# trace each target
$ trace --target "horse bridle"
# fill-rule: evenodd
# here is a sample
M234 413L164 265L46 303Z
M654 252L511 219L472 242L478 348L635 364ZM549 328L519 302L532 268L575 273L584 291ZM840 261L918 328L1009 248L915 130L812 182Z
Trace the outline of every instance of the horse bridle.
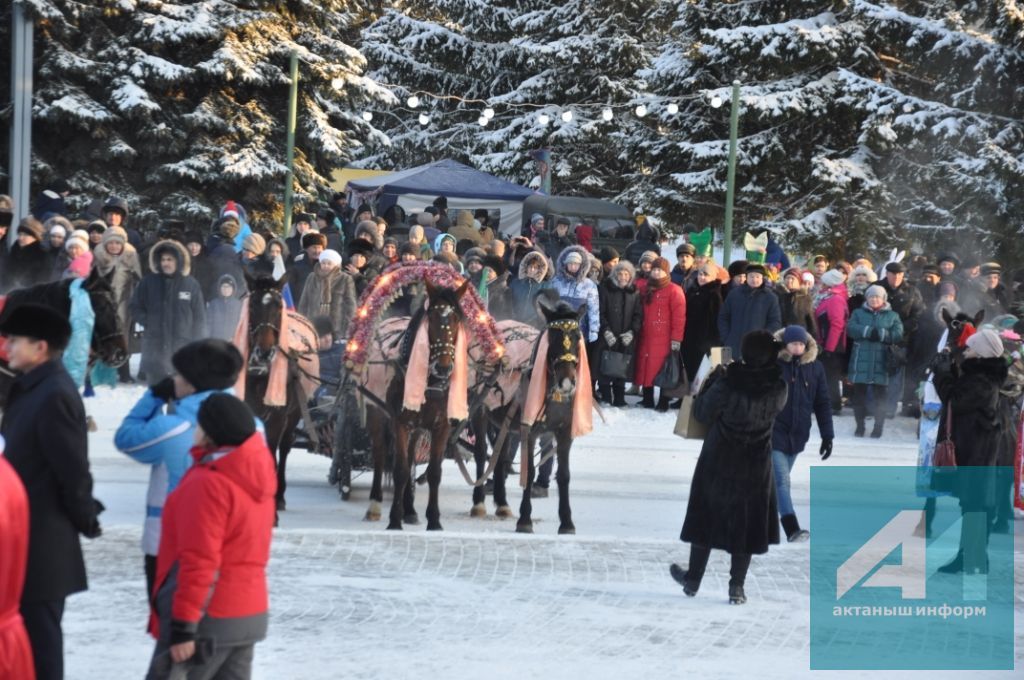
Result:
M281 341L281 331L280 326L270 321L262 321L249 331L249 343L252 348L256 349L256 340L260 332L268 328L274 331L277 336L277 342L269 352L269 356L257 361L257 352L253 351L250 354L248 363L250 372L255 368L263 368L263 370L269 370L262 366L263 362L269 363L269 360L273 358L275 352L280 349L279 345ZM265 306L275 301L281 302L281 310L282 314L286 313L284 309L283 300L283 296L279 291L271 290L265 290L262 294L271 296L272 300L260 303ZM255 299L252 296L248 303L250 306Z
M444 304L437 307L440 318L440 337L429 342L429 375L439 380L438 384L427 386L426 390L445 390L450 380L450 374L446 376L438 375L435 370L438 360L444 357L448 357L454 365L457 357L453 316L456 322L459 318L451 305Z
M549 330L558 330L563 334L561 354L548 362L547 370L548 374L548 397L552 402L560 403L572 394L561 391L553 378L556 367L561 364L571 364L575 366L579 365L578 343L573 343L569 336L574 333L579 334L580 330L578 319L563 319L547 323Z

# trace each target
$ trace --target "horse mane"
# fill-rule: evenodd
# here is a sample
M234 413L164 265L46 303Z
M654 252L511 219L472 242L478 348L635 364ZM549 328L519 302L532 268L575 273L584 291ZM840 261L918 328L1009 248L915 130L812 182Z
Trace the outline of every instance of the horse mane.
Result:
M67 315L70 315L70 298L69 289L73 279L64 279L59 281L40 284L28 288L12 290L7 294L6 301L1 318L5 318L17 306L28 303L37 303L50 307Z
M401 366L408 366L416 334L426 315L426 307L420 307L413 315L403 335L399 349L398 358Z

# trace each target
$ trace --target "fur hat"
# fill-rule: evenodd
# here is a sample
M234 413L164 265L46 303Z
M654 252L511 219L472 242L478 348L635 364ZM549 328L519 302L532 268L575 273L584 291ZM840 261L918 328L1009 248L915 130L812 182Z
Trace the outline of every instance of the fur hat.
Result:
M767 270L763 264L756 262L748 262L744 270L746 274L754 273L758 273L763 276L767 276Z
M173 354L171 361L174 368L198 392L226 389L234 385L243 364L242 356L234 345L224 340L212 338L209 338L188 343Z
M839 270L833 269L824 273L821 278L821 283L825 286L830 288L841 284L845 281L845 277Z
M484 267L488 268L498 276L501 276L505 271L505 267L502 259L492 255L488 255L483 258L483 263Z
M984 328L971 336L966 342L967 348L971 349L978 357L985 358L994 358L1002 356L1003 352L1003 346L1002 341L997 332L989 328Z
M944 262L948 261L954 264L954 267L960 267L961 261L955 254L951 253L944 253L939 255L936 263L940 265Z
M224 393L211 394L200 406L197 418L198 424L213 443L219 446L236 446L242 444L255 433L255 418L251 410L245 402L232 395Z
M729 264L727 270L730 278L745 274L748 263L746 260L738 260Z
M125 246L128 242L127 234L126 230L119 226L112 226L105 231L101 240L101 244L105 245L111 242L119 242Z
M243 240L242 245L242 250L250 252L257 256L262 255L266 249L266 242L263 237L255 233L247 235Z
M38 240L42 240L44 235L44 228L42 224L33 217L27 216L20 221L17 230L17 234L26 234Z
M218 220L217 225L217 232L223 237L229 239L235 239L241 230L241 226L240 223L236 217L227 216Z
M357 238L349 242L346 246L346 252L349 258L357 254L360 254L368 257L374 253L374 246L366 240Z
M318 245L324 248L327 248L327 237L319 232L308 232L301 237L301 246L303 250L312 246Z
M757 330L747 333L741 340L741 354L743 363L753 367L764 367L774 364L783 345L775 339L772 333L764 330Z
M43 305L32 303L24 303L12 309L0 325L0 334L7 336L20 336L46 341L51 349L60 350L66 348L71 336L72 329L69 320L51 308Z
M416 243L408 242L400 244L398 251L399 256L412 255L419 258L420 250Z
M851 276L855 277L860 274L865 274L867 278L870 283L874 283L878 278L877 274L870 268L864 265L860 265L854 269Z
M879 285L873 285L868 287L865 293L865 300L875 297L880 297L884 300L888 300L888 295L885 288Z

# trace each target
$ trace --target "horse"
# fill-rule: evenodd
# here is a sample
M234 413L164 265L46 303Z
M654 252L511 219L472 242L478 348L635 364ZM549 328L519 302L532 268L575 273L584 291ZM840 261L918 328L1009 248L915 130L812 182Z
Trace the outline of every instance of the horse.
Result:
M516 532L533 533L531 494L536 472L533 455L537 438L544 432L551 432L556 439L557 465L556 479L559 491L559 534L575 534L569 498L569 455L574 437L589 431L589 414L592 407L592 395L586 363L587 359L579 322L588 311L585 303L578 310L562 300L553 304L543 297L538 297L538 305L546 321L546 328L537 347L538 358L531 373L523 407L521 437L524 448L520 464L525 470L525 485ZM587 422L578 422L582 414Z
M398 370L388 384L384 403L371 403L367 409L367 425L373 445L374 474L366 520L375 521L381 519L382 479L386 453L390 447L393 457L393 473L394 495L389 516L388 530L401 530L404 524L418 524L418 516L413 505L412 470L418 438L430 435L430 454L427 473L429 496L426 514L428 531L441 530L438 496L443 455L448 447L451 424L449 409L450 388L455 377L460 334L468 333L460 303L470 284L467 278L457 289L436 286L426 278L427 305L413 316L403 336ZM416 410L409 401L409 397L423 400Z
M299 365L304 362L312 364L317 352L316 333L310 322L300 315L285 308L282 292L286 279L276 280L272 277L253 277L245 273L249 291L236 334L236 345L247 350L244 374L244 400L263 423L268 445L275 459L277 477L276 510L286 511L286 462L295 439L295 432L303 414L305 401L311 393L310 377L318 378L318 360L307 368ZM267 395L273 384L276 361L287 361L287 371L283 404L269 404ZM299 348L289 347L289 339L284 335L299 335Z
M946 341L946 347L961 354L966 345L967 340L977 331L984 319L985 313L984 309L978 311L973 318L961 311L955 315L951 315L948 309L944 308L941 311L941 317L947 328Z
M106 275L100 274L95 267L84 281L82 287L88 293L95 319L90 342L90 364L97 358L116 369L129 359L128 348L118 315L117 305L111 285L113 270ZM36 303L50 307L67 317L71 316L71 300L70 289L74 279L66 279L59 281L41 284L23 289L12 290L2 301L0 319L4 319L17 306L27 303ZM5 403L14 374L8 368L6 357L0 360L0 411Z

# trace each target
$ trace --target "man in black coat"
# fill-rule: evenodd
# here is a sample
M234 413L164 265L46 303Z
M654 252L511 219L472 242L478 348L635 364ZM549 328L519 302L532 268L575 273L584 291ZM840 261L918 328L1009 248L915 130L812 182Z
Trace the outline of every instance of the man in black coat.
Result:
M731 348L733 357L740 356L742 339L748 332L762 330L773 333L782 327L778 296L765 286L767 272L763 264L750 262L745 267L746 281L726 297L718 318L719 335L723 343Z
M205 302L199 283L190 275L190 258L184 246L177 242L168 240L156 244L150 253L151 267L160 272L145 276L136 288L130 304L131 317L143 327L141 370L151 386L175 373L170 359L174 352L190 342L207 336Z
M648 251L656 252L660 257L661 249L659 242L659 235L656 229L649 224L645 219L638 228L635 240L627 245L623 258L631 262L635 267L639 267L641 256Z
M63 677L63 644L61 624L66 596L87 589L86 575L79 534L93 539L101 534L97 516L103 507L92 496L93 481L89 471L86 415L76 387L60 360L72 332L69 322L54 310L36 304L25 304L12 311L0 328L6 339L10 368L21 374L14 378L0 430L6 441L5 455L20 477L28 493L30 516L29 556L20 609L33 651L37 680L58 680Z
M889 262L885 268L885 278L880 284L886 291L890 305L900 318L904 329L902 345L907 357L919 354L914 351L919 340L918 335L919 320L925 309L924 303L918 288L906 280L906 268L901 262ZM916 389L924 376L926 366L917 364L902 367L891 373L888 394L888 416L894 418L898 400L902 398L903 407L902 416L917 417ZM901 378L903 382L901 391L899 385Z

